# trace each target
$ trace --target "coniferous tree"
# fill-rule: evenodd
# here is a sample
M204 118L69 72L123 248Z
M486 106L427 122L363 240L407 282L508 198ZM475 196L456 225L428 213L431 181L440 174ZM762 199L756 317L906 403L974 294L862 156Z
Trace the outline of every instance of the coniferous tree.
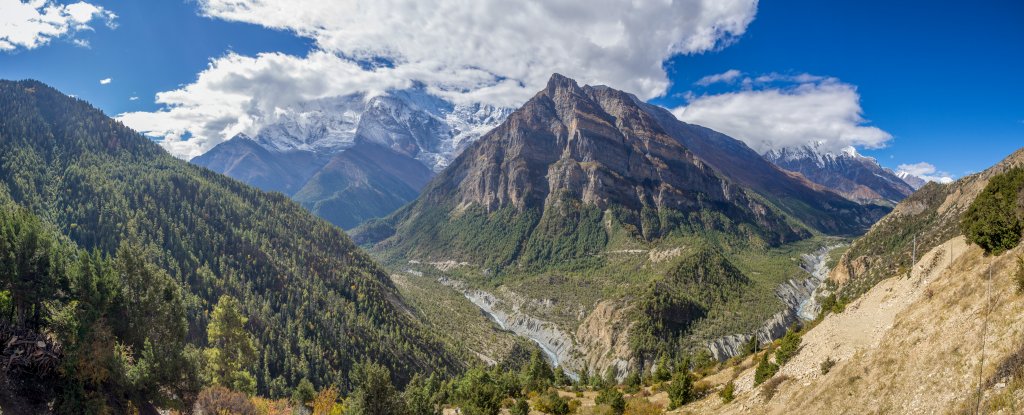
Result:
M406 412L405 403L402 396L394 386L392 382L390 373L386 367L375 363L365 362L356 365L351 374L352 383L357 386L347 401L348 405L346 415L400 415Z
M248 320L241 311L239 302L233 297L225 295L220 298L211 315L211 320L207 330L208 341L210 346L206 351L206 355L213 381L215 384L251 394L255 392L255 379L248 369L254 361L256 352L253 339L245 327Z

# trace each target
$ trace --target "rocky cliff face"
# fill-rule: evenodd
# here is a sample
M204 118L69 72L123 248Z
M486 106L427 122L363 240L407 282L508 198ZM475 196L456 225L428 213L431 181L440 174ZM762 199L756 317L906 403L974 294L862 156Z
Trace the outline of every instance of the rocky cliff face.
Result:
M895 174L892 170L882 167L872 158L861 156L852 147L837 153L825 151L816 144L798 147L769 150L764 157L778 166L789 171L799 173L811 181L833 190L851 200L861 203L880 203L894 205L912 193L916 189Z
M508 242L527 249L509 253L506 263L530 254L532 247L548 252L583 227L590 234L603 234L602 212L613 212L617 219L634 227L642 238L653 239L679 228L715 230L747 234L773 245L805 238L809 231L788 221L787 216L705 162L665 128L667 122L680 129L680 121L663 119L630 94L604 87L579 86L575 81L555 74L545 88L499 126L464 151L450 166L435 178L416 202L386 220L384 224L356 231L357 239L375 244L382 237L395 237L386 245L421 254L412 256L473 259L476 248L467 245L472 236L452 237L452 233L467 232L481 233L479 229L454 229L460 221L489 220L499 211L515 218L493 226L507 226L513 229L502 237L517 238ZM837 205L854 213L859 207L828 193L805 187L807 193L837 199ZM442 241L447 252L440 256L419 242L429 240ZM723 222L708 221L708 211L728 219ZM592 249L567 254L583 256L592 254ZM776 168L775 175L793 180ZM381 232L381 225L392 230Z

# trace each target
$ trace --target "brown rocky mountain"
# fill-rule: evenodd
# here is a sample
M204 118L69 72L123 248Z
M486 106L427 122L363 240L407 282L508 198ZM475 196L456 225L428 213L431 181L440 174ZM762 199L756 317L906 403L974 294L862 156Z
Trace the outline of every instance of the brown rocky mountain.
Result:
M772 246L808 237L811 230L832 234L861 233L884 213L884 209L861 206L811 184L797 175L782 171L738 141L704 128L682 123L665 110L642 102L630 94L601 86L579 86L574 80L555 74L546 87L500 125L471 146L429 185L418 200L390 217L356 231L356 239L373 244L390 238L386 246L427 254L421 240L439 238L453 243L444 246L473 258L472 237L461 238L458 231L443 230L474 217L495 226L508 226L508 219L493 220L510 214L523 222L506 234L513 248L496 259L501 265L525 256L549 254L587 255L588 248L552 253L552 239L579 238L572 234L586 226L579 220L586 216L601 234L602 212L611 211L616 220L633 227L642 238L653 239L680 228L724 231L758 238ZM533 247L545 252L530 252Z

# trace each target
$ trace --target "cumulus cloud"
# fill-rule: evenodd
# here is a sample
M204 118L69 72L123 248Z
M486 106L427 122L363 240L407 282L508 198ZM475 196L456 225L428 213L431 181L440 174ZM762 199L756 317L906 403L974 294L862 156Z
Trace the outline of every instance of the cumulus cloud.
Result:
M903 173L918 177L924 180L941 183L950 183L954 181L953 177L949 173L938 171L934 165L926 162L920 162L918 163L897 165L897 173Z
M841 82L837 79L806 74L794 75L769 74L753 78L745 77L739 90L720 94L702 95L689 95L687 104L672 110L679 119L711 128L746 142L753 149L762 153L772 149L813 144L826 151L839 152L848 147L873 149L884 147L893 136L877 127L867 125L855 86Z
M709 75L702 78L695 82L695 85L704 86L708 86L719 82L730 83L734 81L742 75L740 71L735 69L731 69L722 73Z
M251 132L273 119L273 108L286 108L299 100L360 92L369 93L419 82L432 92L457 102L475 102L505 106L518 105L542 88L551 73L558 72L588 84L605 84L630 91L645 99L664 94L670 84L662 63L673 55L703 53L727 46L744 33L756 13L757 0L658 0L648 1L596 0L584 3L574 0L430 0L325 1L309 0L201 0L200 13L212 18L255 24L290 32L314 40L315 50L305 57L266 53L252 57L230 54L213 60L196 81L177 90L158 94L157 101L166 105L159 112L126 114L121 118L131 126L167 137L190 135L195 147L177 155L184 157L201 152L236 132ZM272 79L270 84L251 85L253 80Z
M18 0L0 0L0 32L0 51L13 51L17 49L34 49L47 44L53 39L73 34L83 30L92 30L90 23L94 20L102 21L110 28L116 27L116 14L101 7L85 2L63 5L46 0L32 0L25 2ZM87 47L88 41L73 40L77 45Z
M106 85L111 83L113 79L109 78L105 78L98 81L102 85Z

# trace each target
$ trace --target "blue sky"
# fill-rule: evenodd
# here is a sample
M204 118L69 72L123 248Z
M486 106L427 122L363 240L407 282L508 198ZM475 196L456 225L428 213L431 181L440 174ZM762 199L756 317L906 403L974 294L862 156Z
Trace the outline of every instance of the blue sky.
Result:
M638 22L602 21L609 16L589 15L568 5L522 19L538 28L507 23L509 14L483 10L490 15L448 13L435 18L430 12L389 13L383 0L380 13L348 17L352 12L306 0L300 7L311 12L281 17L279 10L233 9L230 2L165 0L133 1L90 0L89 4L116 15L115 19L96 14L86 28L50 36L47 43L0 51L0 79L38 79L86 100L135 127L172 142L196 136L208 141L198 152L236 132L259 127L274 110L299 100L367 88L399 87L412 79L449 87L458 98L513 106L555 70L586 81L620 87L698 120L769 119L773 100L747 100L757 94L783 100L818 97L776 105L796 114L782 122L822 124L803 135L779 139L800 139L816 134L833 143L849 143L889 167L925 161L954 176L984 169L1024 144L1024 13L1024 2L996 0L970 4L948 1L766 1L736 0L733 8L716 13L694 9L695 0L669 10L624 10ZM365 71L367 61L377 57L407 63L392 69ZM732 70L738 74L728 82L697 85L699 79ZM417 32L409 27L448 25L453 37ZM745 123L720 126L732 135L757 134L743 130ZM828 114L814 114L818 102L837 103ZM726 28L708 39L700 27ZM626 36L605 36L623 27ZM368 25L360 32L348 31L362 22ZM592 33L582 44L575 33ZM12 7L12 0L0 0L0 8ZM607 5L604 9L614 18L616 8ZM436 10L444 10L445 0L438 0ZM772 74L772 81L753 82ZM154 97L168 91L159 104ZM117 28L102 24L109 18ZM250 93L252 100L236 99Z

